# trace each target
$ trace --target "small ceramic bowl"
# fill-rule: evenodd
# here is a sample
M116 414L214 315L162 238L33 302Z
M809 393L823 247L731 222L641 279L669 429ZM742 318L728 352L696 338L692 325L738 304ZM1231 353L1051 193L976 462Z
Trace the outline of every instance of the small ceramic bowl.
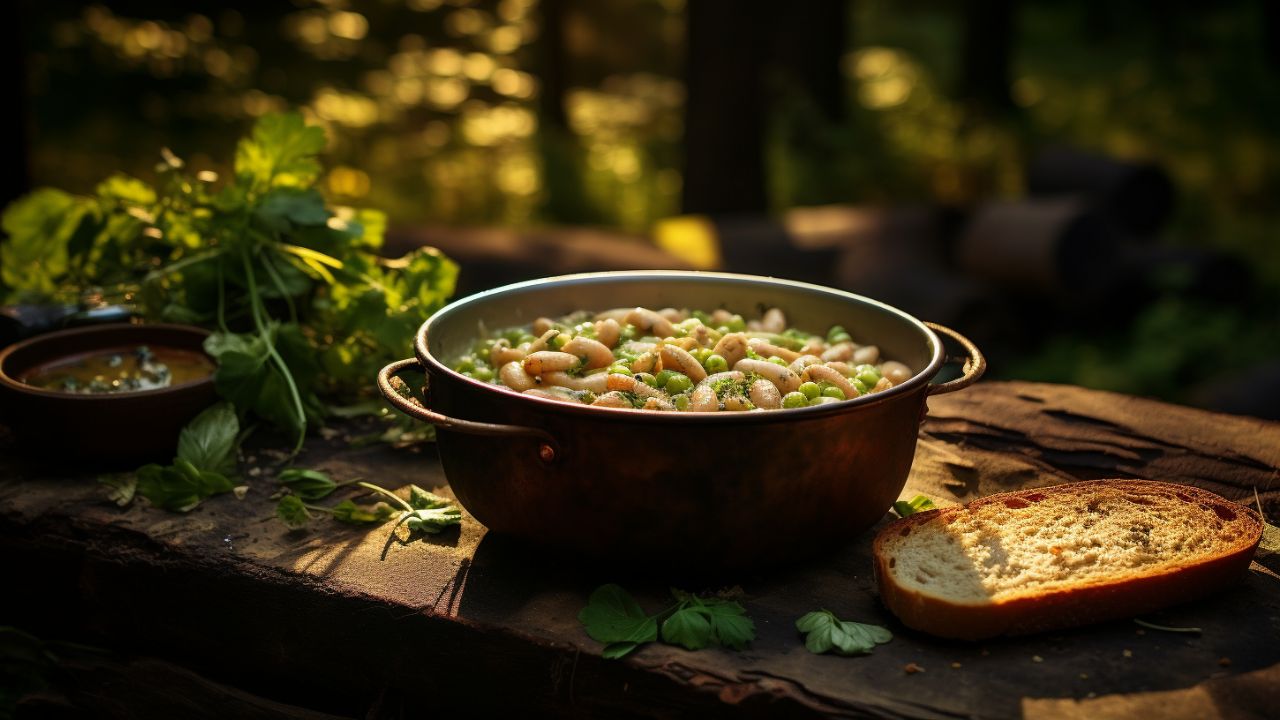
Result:
M36 453L52 462L74 462L95 467L121 467L148 460L165 461L173 457L181 427L217 399L212 376L159 389L106 394L77 394L35 387L19 380L27 373L50 362L96 352L142 346L203 352L203 343L210 332L193 326L161 324L142 325L114 324L68 329L34 337L0 350L0 420L12 430L22 450Z

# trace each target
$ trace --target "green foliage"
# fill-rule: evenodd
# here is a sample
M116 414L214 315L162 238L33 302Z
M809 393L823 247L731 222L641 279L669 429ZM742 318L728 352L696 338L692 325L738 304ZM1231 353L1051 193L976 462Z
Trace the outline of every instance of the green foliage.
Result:
M605 584L593 592L578 618L591 638L605 644L602 657L613 659L624 657L644 643L656 641L660 636L663 642L695 651L715 645L741 650L755 638L755 626L738 602L716 597L700 597L672 589L675 605L655 615L648 615L632 596L617 584Z
M299 448L307 428L323 420L322 394L348 399L369 390L369 379L380 365L402 355L412 333L453 291L458 267L437 251L423 248L398 259L384 259L373 253L381 246L386 219L376 211L329 207L314 185L322 171L318 156L327 143L323 129L307 125L299 113L264 115L236 148L234 178L220 186L206 173L188 174L182 161L165 150L156 186L119 174L100 182L92 197L75 197L54 189L42 188L8 206L1 223L9 239L0 244L0 300L74 298L86 287L102 287L109 297L133 297L146 319L198 324L218 330L206 347L220 362L214 379L221 395L231 401L241 417L253 414L294 435Z
M326 473L308 469L290 468L281 472L278 477L281 484L288 488L291 492L302 500L313 501L323 499L332 493L339 486Z
M820 654L832 651L840 655L854 655L870 653L876 645L889 642L893 635L886 629L880 626L840 620L832 613L826 610L807 613L796 622L797 630L806 635L806 647L811 653Z
M349 500L344 500L332 509L332 515L336 520L351 524L380 524L392 518L396 513L396 509L384 502L380 502L370 505L359 505Z
M896 501L893 505L893 509L900 517L904 518L919 512L934 509L937 507L931 499L923 495L918 495L908 501Z
M312 517L301 497L294 495L285 495L278 503L276 507L276 516L291 530L301 529L307 526Z
M229 478L235 473L236 462L235 458L240 426L236 414L227 403L219 403L207 409L195 418L183 431L179 441L178 454L171 466L147 465L136 471L136 492L148 500L154 506L177 512L187 512L212 495L229 492L235 487ZM119 491L113 487L113 499L119 500L116 496Z
M206 409L182 430L179 440L177 456L188 461L195 467L229 476L235 474L236 464L235 455L239 430L239 423L233 407L224 401Z

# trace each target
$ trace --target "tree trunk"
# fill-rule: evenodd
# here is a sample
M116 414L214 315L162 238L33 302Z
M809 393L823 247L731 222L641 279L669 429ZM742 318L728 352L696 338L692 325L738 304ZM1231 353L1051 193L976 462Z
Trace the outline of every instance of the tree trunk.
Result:
M765 52L764 11L753 3L738 3L731 0L698 0L687 5L687 36L685 128L685 167L682 204L684 212L706 214L758 214L768 210L763 142L764 108L761 78Z
M964 33L961 63L961 75L959 89L961 98L987 112L1004 112L1012 109L1010 65L1014 18L1013 0L972 0L964 4Z

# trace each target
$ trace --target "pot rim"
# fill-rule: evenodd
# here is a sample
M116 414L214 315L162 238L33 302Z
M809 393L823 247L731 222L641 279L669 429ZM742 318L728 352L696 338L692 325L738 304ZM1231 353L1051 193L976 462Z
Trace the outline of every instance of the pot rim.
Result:
M599 418L638 420L663 423L762 422L816 418L848 412L923 390L937 374L946 360L943 344L937 334L917 318L891 305L850 292L799 281L743 274L700 271L663 270L633 270L569 274L523 281L487 290L450 303L436 312L421 325L415 336L414 348L417 358L429 372L442 373L454 380L485 391L503 393L516 403L525 403L527 407ZM696 413L692 412L659 412L647 410L571 404L516 392L506 387L465 376L444 364L430 352L428 338L432 325L447 319L461 308L485 302L490 299L544 286L578 282L605 283L622 278L658 280L685 279L713 279L745 284L783 286L876 307L898 317L921 333L932 345L932 356L929 364L906 381L887 390L836 403L755 413L743 412Z
M102 335L107 337L140 329L152 330L209 337L212 332L197 326L174 323L109 323L64 329L30 337L0 349L0 388L30 396L74 402L118 402L138 398L162 396L167 393L177 393L214 382L213 375L162 388L115 393L71 393L30 386L7 372L5 365L12 355L45 342L70 337L82 336L91 337ZM202 347L200 352L213 359ZM94 351L91 347L86 352Z

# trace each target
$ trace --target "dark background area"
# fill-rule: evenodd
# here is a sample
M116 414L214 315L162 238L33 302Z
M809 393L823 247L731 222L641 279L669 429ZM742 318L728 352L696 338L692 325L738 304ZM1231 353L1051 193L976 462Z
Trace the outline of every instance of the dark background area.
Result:
M337 202L385 208L401 245L430 240L460 259L467 291L511 279L578 269L700 264L694 249L712 239L714 267L797 277L862 292L971 334L990 351L994 375L1081 384L1270 417L1280 412L1280 211L1273 201L1280 171L1280 13L1272 3L939 1L770 4L667 0L429 0L230 3L133 1L18 3L6 11L21 42L8 45L10 95L24 131L10 135L4 198L44 184L84 193L115 170L150 178L161 145L216 171L254 117L296 106L330 132L325 190ZM676 258L647 247L655 239Z

